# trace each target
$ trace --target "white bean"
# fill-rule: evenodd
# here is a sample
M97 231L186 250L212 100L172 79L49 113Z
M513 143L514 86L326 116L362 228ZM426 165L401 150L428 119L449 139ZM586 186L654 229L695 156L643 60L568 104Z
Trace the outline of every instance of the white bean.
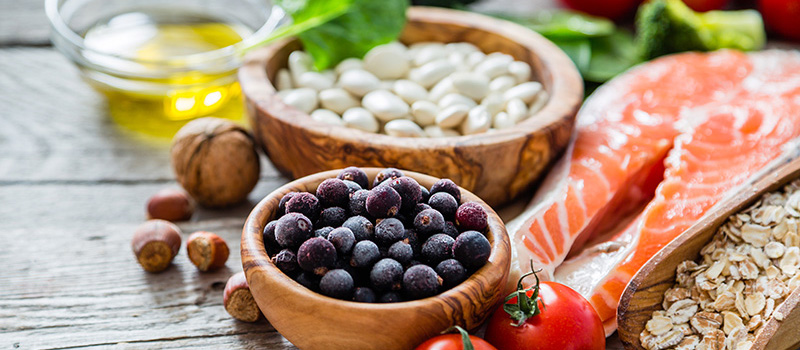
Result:
M398 119L387 122L384 126L384 129L387 134L391 136L402 137L421 137L425 136L423 131L421 127L412 121L404 119Z
M339 115L334 112L330 110L324 109L317 109L312 111L310 116L313 120L324 123L332 125L342 125L344 124L342 120Z
M435 125L427 126L424 129L424 130L428 137L449 137L460 136L460 133L458 131L451 129L444 129L440 127Z
M322 107L330 110L338 114L342 114L347 110L354 107L358 107L360 105L360 101L356 99L350 94L342 88L333 88L321 91L319 94L320 103Z
M349 109L343 114L342 118L346 126L368 132L374 133L379 131L380 126L378 122L371 112L361 107L356 107Z
M421 101L414 102L411 106L411 114L414 118L415 122L422 126L427 126L431 125L435 123L437 114L439 110L438 106L432 102L425 100L419 100Z
M463 135L468 135L485 132L489 129L492 123L492 116L484 106L476 106L470 110L466 118L461 126L461 131Z
M409 79L416 82L426 88L431 87L439 81L455 71L455 66L446 59L435 60L420 67L411 70L409 74Z
M449 128L457 126L462 122L469 112L469 107L462 105L453 105L442 110L437 114L436 119L436 124L443 128Z
M512 120L510 116L505 112L499 112L494 116L493 121L493 127L497 129L503 129L510 128L516 125L516 122Z
M452 81L448 76L440 81L435 85L431 89L428 95L428 100L435 102L438 102L441 98L450 93L456 92L455 88L452 83Z
M377 90L369 93L361 100L364 107L375 115L379 119L383 121L390 121L396 119L402 118L408 115L410 108L408 104L399 97L386 90Z
M413 59L414 66L422 66L430 62L437 60L442 59L447 57L449 52L445 50L444 45L438 45L432 44L419 49L416 55Z
M360 69L352 69L344 72L339 79L339 85L346 90L356 96L359 97L363 96L370 92L379 88L380 84L380 80L371 73Z
M428 97L428 93L426 89L414 82L409 80L402 79L394 82L392 89L394 92L396 94L408 103L412 104L420 100L424 100Z
M524 62L520 61L514 61L508 65L508 72L516 79L516 83L521 83L525 82L530 81L531 69L530 65Z
M458 52L454 52L447 56L448 61L456 67L456 71L469 71L470 67L466 63L466 58L464 54Z
M512 57L504 54L496 55L492 54L489 56L475 67L475 72L486 76L491 79L496 77L507 73L509 64L514 61Z
M324 90L333 87L335 80L326 75L319 72L311 71L301 74L296 82L299 87L311 88L318 91Z
M549 96L547 92L543 89L537 96L535 102L531 103L530 107L528 111L528 116L532 115L540 111L545 105L548 101Z
M465 63L471 68L473 68L482 62L486 57L484 53L480 51L475 51L477 52L472 52L467 55L466 57L466 61Z
M303 73L311 71L313 66L313 61L310 55L303 51L294 51L289 54L288 61L288 67L294 81L297 82Z
M504 109L505 102L501 94L495 93L491 93L481 101L481 105L485 107L490 113L494 115L498 113Z
M355 69L363 69L363 63L360 59L356 58L348 58L343 60L337 65L335 69L335 73L342 75L345 71Z
M528 113L527 106L521 99L515 98L507 101L505 110L508 115L515 123L525 119Z
M318 100L316 91L310 88L297 88L299 89L285 90L280 92L279 95L286 104L294 107L306 113L309 113L318 107Z
M503 97L505 101L508 101L515 98L519 98L526 103L531 103L534 99L542 90L542 85L538 82L526 82L513 87L509 89L503 93Z
M275 78L277 91L279 91L292 89L293 87L291 76L287 68L281 68L277 73Z
M502 75L491 80L489 87L490 92L497 92L502 93L509 89L517 84L515 78L511 76L507 75Z
M370 50L365 56L363 61L364 69L372 73L380 79L397 79L406 75L410 67L409 62L404 57L406 49L402 44L396 43L390 43L377 46Z
M478 104L468 97L457 93L451 93L446 95L440 99L438 105L440 109L443 109L455 105L462 105L468 108L472 108Z
M469 54L473 52L480 51L476 46L470 43L466 42L458 42L456 43L449 43L445 45L446 49L452 52L456 52L465 55Z
M457 72L450 75L450 78L454 87L459 93L475 100L480 100L486 96L489 91L489 79L485 76L480 74L469 72Z

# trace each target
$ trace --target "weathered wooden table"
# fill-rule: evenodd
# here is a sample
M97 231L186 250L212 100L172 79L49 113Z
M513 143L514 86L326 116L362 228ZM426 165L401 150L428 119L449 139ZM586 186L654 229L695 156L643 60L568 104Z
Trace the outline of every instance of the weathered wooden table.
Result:
M169 162L167 141L146 140L116 126L107 118L104 99L80 80L76 70L62 55L49 46L49 28L42 9L43 0L0 0L0 239L0 349L108 348L137 349L192 348L250 348L291 349L295 348L263 320L253 324L238 322L227 315L222 306L222 291L227 277L241 270L239 250L241 228L247 213L258 200L287 181L263 158L261 181L245 203L224 211L200 210L191 221L180 225L186 234L199 229L214 231L226 239L233 253L224 269L211 273L200 273L189 263L184 249L164 274L145 274L131 254L130 241L134 228L145 219L144 207L147 197L163 187L176 186ZM508 9L513 0L492 0L483 8ZM525 10L549 5L549 0L524 3ZM621 349L618 341L612 338L608 348Z

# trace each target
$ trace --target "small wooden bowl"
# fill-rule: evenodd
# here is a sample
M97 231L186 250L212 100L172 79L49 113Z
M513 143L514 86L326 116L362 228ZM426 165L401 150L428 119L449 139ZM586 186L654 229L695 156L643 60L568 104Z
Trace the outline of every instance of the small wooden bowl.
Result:
M793 180L800 178L800 157L770 171L765 172L765 176L742 187L747 189L719 203L706 214L703 218L657 253L641 268L628 285L621 297L617 315L619 337L627 349L644 349L638 338L654 311L661 309L665 291L675 283L676 269L681 262L688 260L696 260L703 246L710 242L719 227L732 215L752 205L766 193L777 190ZM756 336L752 350L774 350L797 349L800 344L800 332L796 331L800 323L800 289L793 291L773 313L780 313L786 316L781 322L772 316Z
M289 176L299 177L325 170L354 166L394 167L413 170L452 180L476 194L492 206L502 204L530 188L565 147L570 139L575 116L583 97L582 79L571 60L554 44L533 31L512 23L473 13L438 8L412 7L408 12L408 22L400 40L405 43L427 41L450 42L471 42L486 52L503 52L532 65L532 77L542 83L550 98L542 110L511 129L468 136L418 139L394 137L316 122L307 114L285 104L276 95L272 80L279 69L286 66L288 55L302 46L295 40L286 40L250 53L238 75L247 101L248 111L255 138L278 169Z
M263 228L274 216L280 199L287 193L293 191L315 192L318 185L326 179L336 177L339 170L323 172L296 180L271 193L256 206L248 217L243 230L241 249L242 264L252 293L259 307L275 329L300 349L409 349L454 325L472 329L480 325L505 297L502 293L508 277L510 260L510 241L502 221L492 209L472 193L461 188L463 202L473 201L481 204L489 214L487 237L492 245L489 261L464 282L436 296L414 301L383 304L372 304L338 300L314 292L297 283L273 265L265 250L262 235ZM405 175L413 178L429 189L438 178L404 170ZM371 180L382 169L363 168Z

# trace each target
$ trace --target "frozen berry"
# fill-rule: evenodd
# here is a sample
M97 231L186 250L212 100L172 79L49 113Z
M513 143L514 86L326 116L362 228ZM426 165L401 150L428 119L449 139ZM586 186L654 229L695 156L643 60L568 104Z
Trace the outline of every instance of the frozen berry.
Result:
M362 170L356 167L349 167L342 170L337 176L338 179L352 181L358 184L361 188L365 189L369 188L368 178L366 173Z
M301 192L292 196L292 197L286 204L286 214L293 212L303 214L308 218L315 221L318 217L321 210L320 204L318 198L312 194L307 192Z
M404 226L409 227L413 227L413 221L414 217L412 216L410 217L403 212L401 212L396 214L393 218L394 218L400 221ZM379 221L383 219L378 219L378 221Z
M395 168L386 168L379 172L376 176L373 182L373 188L376 188L380 184L386 180L398 178L405 175L399 170Z
M381 291L386 290L398 290L402 287L403 269L403 265L391 258L384 258L376 263L371 270L370 275L371 286L377 290Z
M414 229L420 234L424 236L428 236L440 233L445 229L445 221L441 213L433 209L427 209L420 212L414 219Z
M416 260L411 260L409 264L408 265L409 268L416 265L422 265L425 264L420 261Z
M305 272L301 272L297 277L295 281L307 288L314 291L319 291L319 286L320 278L312 273Z
M395 218L388 218L380 221L375 227L375 238L378 244L385 246L391 245L393 243L401 240L404 238L405 228L401 221Z
M346 255L350 253L355 243L355 237L353 233L349 228L344 227L340 227L333 230L328 234L327 239L333 244L340 256Z
M394 292L389 292L382 295L379 300L380 303L391 303L400 302L402 301L402 297L398 293Z
M342 226L350 229L353 233L355 237L356 241L369 240L373 239L374 233L374 226L372 222L368 219L362 216L352 216L345 221Z
M334 264L337 256L335 247L331 242L320 237L316 237L306 240L299 248L297 254L299 266L304 270L320 276L324 275Z
M455 239L460 233L453 222L449 221L448 220L445 224L445 229L441 232Z
M452 257L452 249L454 242L453 238L444 234L435 234L426 240L421 249L422 258L430 264L433 265L437 264L443 260L448 259Z
M320 280L320 289L323 294L335 298L348 300L352 297L354 290L354 282L352 277L349 273L342 269L335 269L327 272Z
M446 220L454 220L456 212L458 208L458 203L453 196L446 192L439 192L432 195L428 201L428 204L434 209L440 212Z
M456 225L463 231L469 230L480 231L482 232L487 226L488 215L484 208L479 204L475 202L469 202L461 205L456 212Z
M396 190L388 186L381 186L371 190L366 200L366 210L372 217L379 218L383 218L395 216L399 211L403 200Z
M459 188L452 180L444 178L439 180L431 187L430 192L431 196L436 193L443 192L449 193L451 195L456 199L456 201L460 203L461 199L461 193Z
M277 241L275 237L275 228L277 224L277 220L273 220L268 223L264 228L263 233L263 241L265 246L265 250L271 255L280 250L280 246Z
M413 256L413 249L409 244L402 241L398 241L391 245L388 250L388 257L395 260L404 265L408 264L412 260Z
M299 213L288 213L279 219L275 227L275 237L280 246L286 248L292 248L300 246L304 242L313 235L313 225L311 224L311 220L304 215Z
M365 190L360 190L353 193L350 198L348 207L351 215L359 215L364 216L368 215L366 208L366 201L371 191Z
M454 257L468 269L474 270L481 267L487 262L491 252L491 246L487 238L482 233L475 231L467 231L460 234L456 239L453 245L453 251Z
M359 190L363 189L360 185L355 182L347 180L343 180L343 181L346 185L348 189L348 196L352 196L352 194Z
M373 290L367 287L357 287L354 293L353 300L357 302L374 303L376 302L376 296Z
M435 272L443 279L443 284L446 288L450 288L464 281L468 277L467 272L463 265L457 259L446 259L438 264L435 269Z
M272 258L273 263L283 272L288 275L293 275L300 270L295 253L288 249L283 249L277 254Z
M421 193L422 197L420 201L423 202L427 203L431 195L428 189L423 186L419 186L421 187Z
M292 197L298 193L298 192L293 191L288 193L281 198L279 202L277 217L279 217L285 214L286 212L286 204Z
M317 222L317 227L324 227L328 226L333 227L340 227L347 218L346 210L340 207L329 207L321 211L319 218Z
M415 230L405 229L403 241L404 242L410 245L415 255L420 253L421 248L421 244L423 243L419 241L418 235Z
M329 233L335 228L329 226L327 227L323 227L314 231L314 236L317 237L327 238Z
M403 289L406 295L412 299L422 299L437 294L439 288L441 284L441 279L431 267L426 265L416 265L409 268L403 275Z
M378 246L374 242L367 240L356 242L352 251L351 266L361 268L370 267L377 261L380 259L380 252Z
M423 210L427 209L431 209L433 208L429 205L425 203L417 203L413 210L410 212L412 216L412 217L416 217L417 214Z
M419 183L412 178L404 176L386 181L386 184L396 190L402 199L401 210L407 211L411 211L421 199L422 195Z
M323 207L342 206L348 205L349 197L349 190L346 184L340 179L331 178L325 180L317 187L316 194L319 199L320 203Z

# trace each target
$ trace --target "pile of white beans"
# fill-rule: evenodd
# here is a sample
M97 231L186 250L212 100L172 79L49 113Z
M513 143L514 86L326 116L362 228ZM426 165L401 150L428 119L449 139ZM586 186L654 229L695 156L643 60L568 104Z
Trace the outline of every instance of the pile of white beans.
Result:
M513 57L499 52L486 54L470 43L417 43L407 47L400 43L394 42L375 47L366 54L363 60L354 58L344 60L332 70L314 71L311 57L303 51L294 51L289 56L288 67L278 71L275 82L279 95L285 103L311 115L315 121L336 125L343 125L369 132L382 132L391 136L408 137L439 137L467 135L512 127L541 109L549 98L539 82L531 81L531 67L525 62L515 61Z

